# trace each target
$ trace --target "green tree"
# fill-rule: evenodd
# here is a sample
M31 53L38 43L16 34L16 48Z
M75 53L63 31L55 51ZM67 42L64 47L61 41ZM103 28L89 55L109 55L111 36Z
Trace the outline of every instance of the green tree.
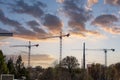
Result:
M8 70L7 65L5 60L5 56L4 56L2 51L0 49L0 74L7 73L8 73Z
M26 77L27 79L28 80L29 80L28 77L29 79L29 75L28 68L27 70L24 66L24 62L23 64L21 55L19 55L16 61L15 66L16 71L15 78L21 79L22 77Z
M107 76L108 74L107 79L108 80L119 80L119 76L118 71L116 68L117 67L115 63L115 65L113 64L109 66L107 70ZM119 66L119 68L120 68L120 67Z
M68 69L69 72L71 73L72 70L78 68L79 64L77 59L75 59L77 58L72 56L68 56L64 58L61 62L61 66Z
M48 67L40 77L39 80L57 80L55 79L54 79L54 75L53 68L49 67L49 69Z
M61 62L61 66L64 68L68 69L69 75L70 73L71 80L75 79L74 78L74 74L75 76L74 71L74 69L78 68L79 64L77 59L75 58L77 57L72 56L68 56L64 58Z
M20 73L21 73L22 78L25 78L25 80L30 80L29 72L28 69L27 69L23 66L21 69Z
M34 80L39 79L40 76L44 73L44 69L40 66L36 66L35 68L29 67L30 79L30 80Z
M120 73L120 63L116 63L115 66L115 67L117 71L117 76L118 80L120 80L120 75L119 77Z
M88 72L89 74L93 79L94 80L105 80L105 74L106 76L105 71L105 67L103 65L96 63L98 64L92 64L90 68L88 68Z
M20 74L21 70L22 59L23 58L19 55L17 59L15 64L16 72L15 77L19 79L20 77L21 79L21 72Z
M16 70L15 72L15 67L13 61L13 60L14 59L10 58L7 63L7 66L10 74L15 74Z

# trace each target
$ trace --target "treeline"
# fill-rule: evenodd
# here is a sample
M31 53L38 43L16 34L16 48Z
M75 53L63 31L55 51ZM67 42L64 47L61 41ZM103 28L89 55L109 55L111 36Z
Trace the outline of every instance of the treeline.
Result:
M24 63L22 61L22 57L20 55L18 56L16 61L14 62L12 58L11 58L8 60L6 60L6 56L4 56L2 51L0 49L0 75L3 74L14 74L15 79L21 79L25 77L27 80L31 80L29 78L29 72L27 68L25 68Z
M7 62L5 59L5 55L4 57L2 51L0 51L0 74L14 74L14 75L16 79L22 79L24 78L26 80L120 80L120 63L113 64L107 67L105 67L105 66L98 63L96 64L92 64L90 65L85 69L80 68L79 66L78 59L77 61L76 57L70 56L65 57L61 62L60 64L57 64L53 67L43 68L40 66L36 66L35 68L29 67L30 68L26 68L24 65L22 61L22 57L20 56L19 55L16 61L17 62L13 62L13 60L11 57Z

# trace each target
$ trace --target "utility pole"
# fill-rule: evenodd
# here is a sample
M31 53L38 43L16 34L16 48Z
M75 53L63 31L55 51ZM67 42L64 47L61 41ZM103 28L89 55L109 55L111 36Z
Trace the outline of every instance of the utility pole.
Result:
M33 46L38 47L39 45L40 44L36 44L32 45L31 42L30 40L28 45L14 45L10 47L27 47L28 49L28 67L30 67L30 61L31 51L31 47L35 47Z
M85 80L86 79L86 75L85 66L86 62L85 51L85 41L83 44L83 79Z
M60 33L59 39L60 37L60 53L59 62L61 68L61 66L62 54L62 36L63 38L62 34L62 30Z
M85 54L85 43L83 43L83 69L85 69L86 60L85 57L86 59Z

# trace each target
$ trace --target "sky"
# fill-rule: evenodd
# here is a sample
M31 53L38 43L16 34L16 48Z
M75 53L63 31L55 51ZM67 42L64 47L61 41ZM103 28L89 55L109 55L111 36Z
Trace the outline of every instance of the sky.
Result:
M4 33L11 32L14 34L13 37L0 37L0 48L4 53L6 55L12 57L15 59L17 58L13 55L22 55L23 61L27 67L28 48L24 47L10 47L13 45L28 45L28 41L31 41L32 44L39 44L39 47L35 47L35 46L31 48L31 66L40 66L47 67L52 66L58 62L59 60L59 49L60 51L59 45L59 37L54 38L50 38L50 37L55 36L59 36L61 30L63 34L64 35L70 33L70 37L63 37L62 56L63 59L67 56L75 56L78 60L80 64L81 67L82 65L82 51L84 41L86 44L86 49L109 49L114 48L116 52L109 51L107 52L108 64L108 65L113 64L120 62L120 47L119 43L120 37L120 0L0 0L0 33ZM88 51L90 50L86 51L86 64L97 63L105 64L104 63L104 51ZM43 39L46 38L48 39Z

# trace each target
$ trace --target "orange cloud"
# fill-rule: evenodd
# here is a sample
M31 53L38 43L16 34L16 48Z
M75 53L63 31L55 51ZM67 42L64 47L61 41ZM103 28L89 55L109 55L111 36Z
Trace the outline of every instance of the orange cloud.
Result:
M0 46L2 45L6 45L10 43L8 42L2 42L4 41L0 42Z
M63 1L65 0L56 0L56 2L61 3L65 2Z
M42 55L37 54L39 55L31 55L31 62L30 60L31 66L35 67L33 66L36 66L49 67L55 59L53 56L45 54L40 54ZM22 58L25 65L27 66L28 62L28 56L26 55L22 55Z
M55 57L47 54L37 54L35 55L31 55L31 59L30 60L31 66L35 67L36 66L48 67L56 60ZM28 55L21 55L22 57L22 61L23 61L25 66L29 65L28 64ZM14 62L17 60L17 56L19 55L8 55L6 56L8 61L9 58L11 58L15 61Z
M114 15L107 14L109 15L105 14L107 15L101 15L97 17L96 18L92 23L92 25L94 25L103 30L112 34L120 34L120 30L119 26L118 26L114 23L118 23L119 21L119 19Z
M94 4L98 3L98 0L88 0L87 5L88 7L92 7Z

